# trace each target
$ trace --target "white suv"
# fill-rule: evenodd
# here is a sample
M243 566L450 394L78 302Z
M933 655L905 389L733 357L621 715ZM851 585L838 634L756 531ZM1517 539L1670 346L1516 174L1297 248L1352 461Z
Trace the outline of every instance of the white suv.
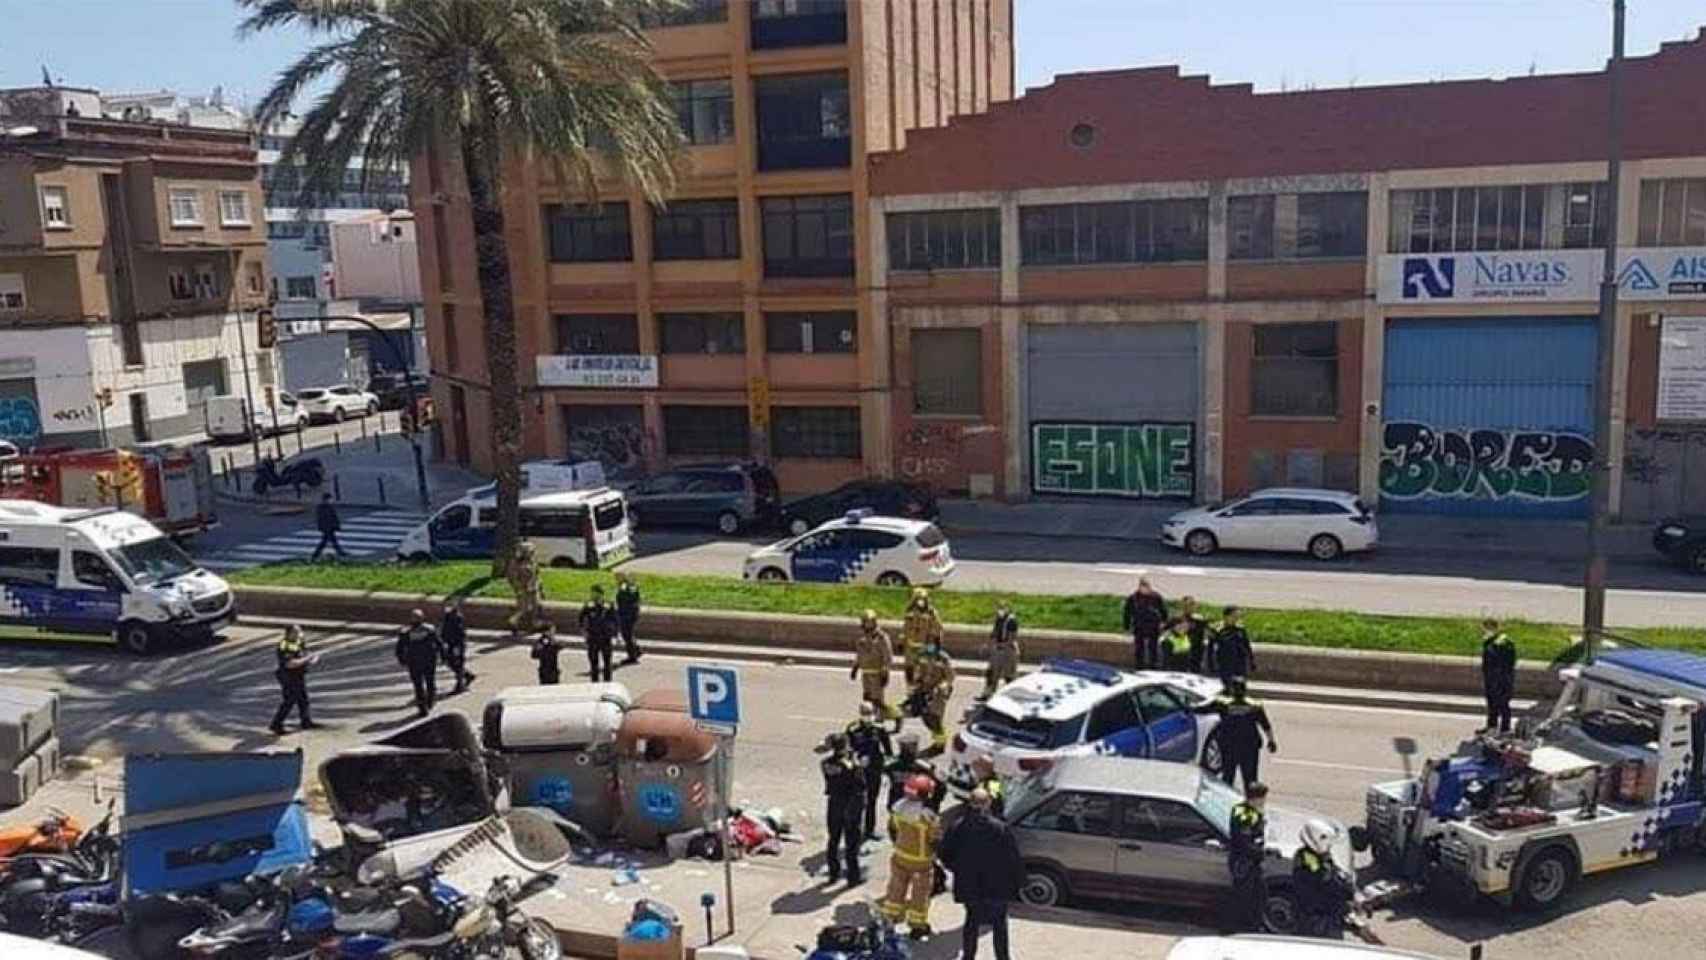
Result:
M1220 549L1295 552L1306 553L1321 561L1331 561L1346 553L1372 550L1378 545L1378 529L1373 515L1353 493L1307 488L1268 488L1224 505L1183 511L1163 522L1159 539L1164 543L1202 557Z
M310 388L298 390L295 395L301 409L315 422L333 421L341 422L350 417L364 417L378 412L379 402L374 394L344 384L323 388Z

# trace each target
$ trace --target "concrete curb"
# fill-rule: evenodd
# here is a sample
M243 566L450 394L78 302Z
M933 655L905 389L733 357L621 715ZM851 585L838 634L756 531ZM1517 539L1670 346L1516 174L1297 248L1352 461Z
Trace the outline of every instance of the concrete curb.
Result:
M1336 687L1354 691L1384 691L1476 697L1482 693L1480 666L1475 658L1368 651L1337 650L1257 643L1257 682ZM646 637L667 642L836 654L837 663L848 663L857 626L850 619L765 613L647 608L641 620ZM234 587L244 617L292 618L403 625L415 607L432 612L444 603L443 596L239 585ZM1130 641L1120 636L1085 632L1031 630L1023 638L1026 660L1037 661L1052 657L1072 657L1119 665L1130 663ZM1519 665L1515 694L1524 699L1548 699L1561 689L1555 672L1546 664L1526 661ZM508 600L469 597L463 606L470 628L505 631L513 605ZM987 643L987 628L949 624L943 639L950 656L961 659L981 659ZM579 605L552 602L545 605L546 612L565 633L571 633Z

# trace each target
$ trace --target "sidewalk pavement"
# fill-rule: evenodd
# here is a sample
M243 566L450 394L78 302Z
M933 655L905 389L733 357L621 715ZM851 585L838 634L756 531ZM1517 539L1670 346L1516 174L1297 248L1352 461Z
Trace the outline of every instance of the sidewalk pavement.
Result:
M952 533L1127 540L1156 542L1161 521L1190 505L1179 502L1113 502L1097 500L1052 499L1013 503L979 500L944 499L939 502L941 524ZM1381 513L1379 519L1382 552L1412 555L1452 555L1470 551L1518 557L1546 558L1581 554L1587 528L1586 521L1507 518L1480 518ZM1650 525L1624 524L1610 528L1608 548L1609 556L1649 559L1652 554Z
M300 454L288 455L287 460L311 457L320 459L326 470L326 481L320 489L307 490L298 498L290 487L267 492L263 497L250 493L254 472L249 466L234 470L227 481L222 473L215 476L215 490L221 499L234 502L305 506L318 503L323 493L333 493L341 506L385 507L417 509L420 505L412 448L405 438L393 434L382 437L377 451L372 440L343 444L341 449L328 445L307 448ZM462 496L468 488L489 482L489 478L452 463L431 460L429 451L422 449L430 506L434 509Z

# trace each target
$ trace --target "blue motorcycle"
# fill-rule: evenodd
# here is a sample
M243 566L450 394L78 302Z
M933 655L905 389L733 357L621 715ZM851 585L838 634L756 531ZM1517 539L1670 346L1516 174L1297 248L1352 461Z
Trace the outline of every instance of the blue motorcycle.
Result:
M833 925L820 929L815 949L796 944L796 949L808 960L911 960L911 944L873 904L868 904L869 920L863 925Z

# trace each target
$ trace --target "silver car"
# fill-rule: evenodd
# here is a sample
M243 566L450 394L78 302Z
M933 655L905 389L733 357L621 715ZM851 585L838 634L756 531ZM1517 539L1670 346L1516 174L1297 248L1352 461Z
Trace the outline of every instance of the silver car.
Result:
M1231 811L1241 796L1217 778L1189 764L1098 756L1061 758L1048 770L1013 785L1004 809L1017 841L1027 871L1019 896L1025 903L1047 906L1063 904L1075 897L1213 905L1230 893L1227 847ZM1303 824L1319 815L1268 806L1266 835L1268 894L1263 916L1270 932L1285 934L1296 930L1299 907L1290 889L1291 865ZM1341 867L1352 865L1348 829L1325 817L1339 830L1332 856Z

